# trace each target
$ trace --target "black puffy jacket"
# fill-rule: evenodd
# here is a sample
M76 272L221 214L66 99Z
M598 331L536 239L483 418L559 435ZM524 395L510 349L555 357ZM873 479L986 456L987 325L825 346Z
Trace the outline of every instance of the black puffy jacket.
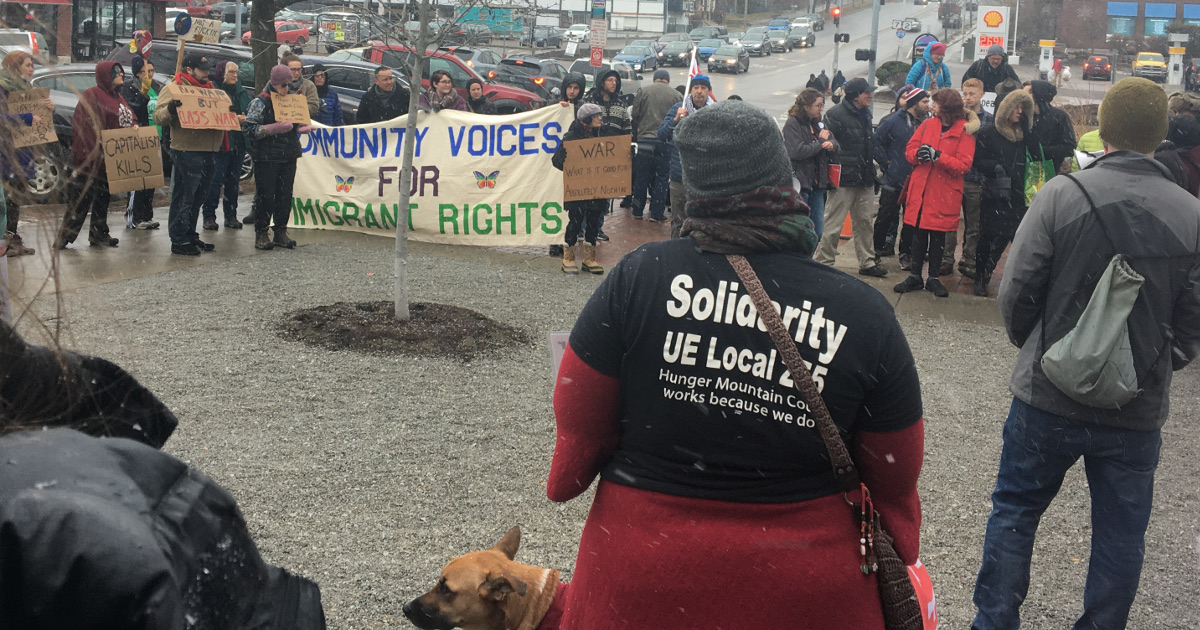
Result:
M838 144L837 162L842 165L840 187L861 187L874 186L876 182L873 154L873 138L870 120L870 107L866 111L867 117L862 116L859 110L848 99L844 99L841 103L828 110L825 117L825 125L832 133Z
M0 615L5 627L39 629L71 628L75 630L213 628L238 629L324 629L325 623L318 585L262 561L233 497L211 479L168 454L129 439L98 439L67 428L13 433L0 438L0 489Z
M1043 148L1046 158L1054 161L1059 166L1063 160L1073 157L1077 142L1072 121L1067 113L1051 105L1051 101L1057 95L1057 89L1048 81L1034 80L1032 84L1032 96L1037 108L1034 118L1033 133Z
M251 139L250 152L255 162L286 162L298 159L302 153L298 135L293 131L269 136L263 129L267 125L276 122L270 97L271 87L268 83L267 90L260 94L251 102L246 119L243 124L243 133Z

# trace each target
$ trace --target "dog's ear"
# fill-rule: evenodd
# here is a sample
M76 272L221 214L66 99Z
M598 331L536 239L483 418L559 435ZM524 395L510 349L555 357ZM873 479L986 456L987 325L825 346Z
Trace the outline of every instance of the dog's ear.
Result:
M496 601L501 601L510 593L514 592L521 596L525 595L527 591L526 585L523 581L508 573L502 573L498 575L489 575L488 579L479 587L479 595L484 598Z
M520 544L521 532L519 526L512 526L493 548L505 554L510 560L514 559Z

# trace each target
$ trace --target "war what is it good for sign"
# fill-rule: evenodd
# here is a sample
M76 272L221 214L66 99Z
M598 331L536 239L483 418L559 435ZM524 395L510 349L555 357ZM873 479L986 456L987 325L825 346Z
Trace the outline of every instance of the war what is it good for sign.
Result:
M631 193L632 183L631 135L624 135L567 141L563 143L566 153L563 171L564 178L564 201L578 201L594 199L608 199L622 197Z

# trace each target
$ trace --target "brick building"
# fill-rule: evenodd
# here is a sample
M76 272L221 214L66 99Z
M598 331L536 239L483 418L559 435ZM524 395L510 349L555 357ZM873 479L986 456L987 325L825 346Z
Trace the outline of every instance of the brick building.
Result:
M1138 37L1166 36L1165 29L1168 24L1178 21L1200 25L1200 0L1173 2L1163 2L1142 0L1128 1L1085 0L1063 0L1057 35L1059 45L1064 45L1071 48L1107 48L1109 36Z

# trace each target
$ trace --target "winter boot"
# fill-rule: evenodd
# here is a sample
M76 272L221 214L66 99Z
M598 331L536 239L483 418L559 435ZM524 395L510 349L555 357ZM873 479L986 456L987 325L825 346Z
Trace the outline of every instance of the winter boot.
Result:
M596 246L585 242L583 245L583 255L582 270L586 272L599 275L604 273L603 267L596 262Z
M894 286L894 291L898 293L906 293L921 290L926 285L920 276L911 275L911 273L904 281Z
M88 239L91 246L100 246L117 247L120 240L107 234L90 234Z
M297 243L293 240L289 236L286 228L275 228L273 242L276 247L281 247L291 249L295 247Z
M26 255L31 255L35 253L35 248L25 247L20 236L14 233L8 233L7 236L8 245L6 255L9 257L14 257Z
M273 249L274 245L269 236L267 230L256 230L256 234L254 248L261 250L269 250Z
M973 292L975 296L984 297L988 297L988 280L984 274L977 274L973 284Z
M562 247L562 271L567 274L572 275L578 275L580 270L576 260L576 245L566 245Z
M949 290L941 283L939 278L935 277L930 277L925 284L925 289L928 291L933 293L936 297L945 298L949 296Z

